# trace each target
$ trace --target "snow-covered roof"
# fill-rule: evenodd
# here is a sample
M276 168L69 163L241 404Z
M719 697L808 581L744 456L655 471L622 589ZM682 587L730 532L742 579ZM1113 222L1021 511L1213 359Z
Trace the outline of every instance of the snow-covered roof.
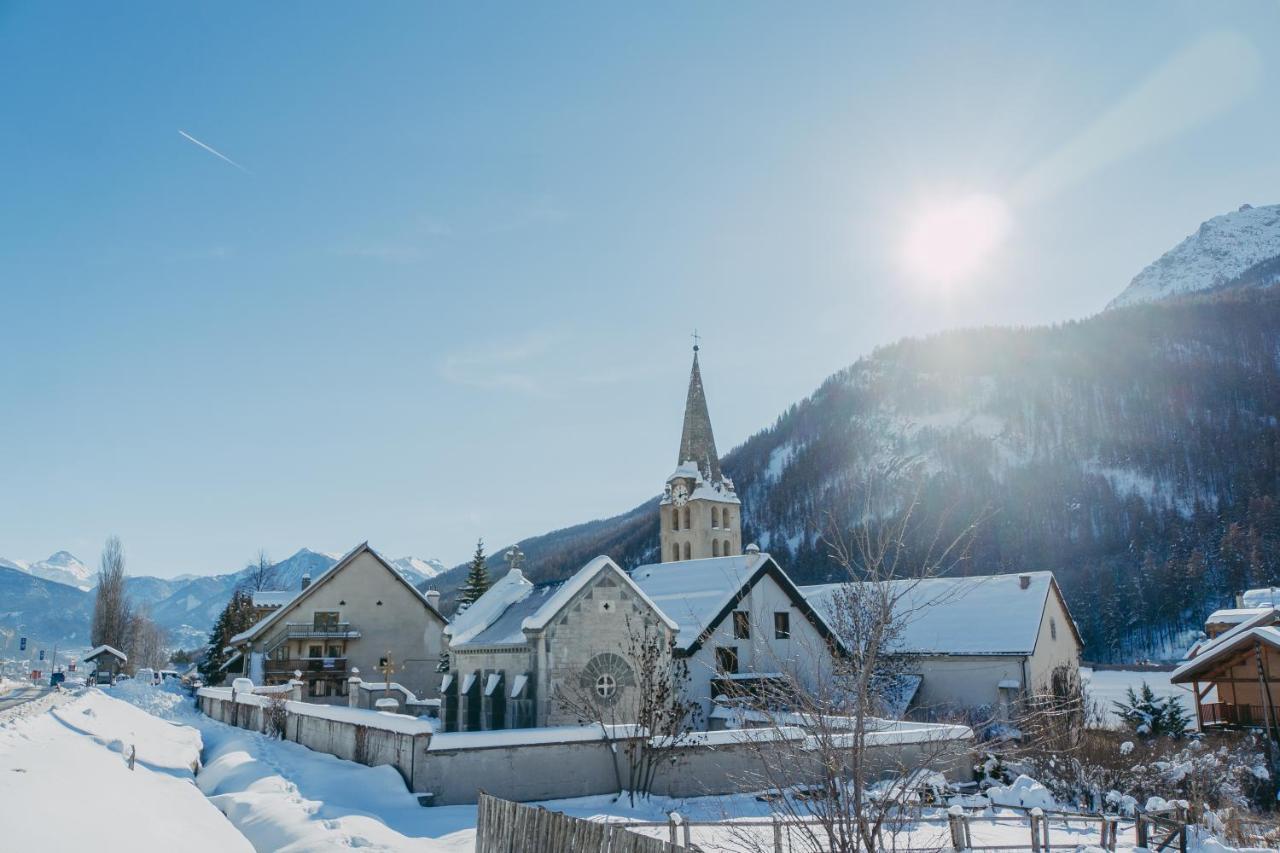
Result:
M252 604L256 607L278 607L288 603L299 594L301 590L257 590L252 593Z
M1242 603L1244 608L1252 608L1280 606L1280 587L1267 587L1247 590L1241 596Z
M1229 630L1210 640L1202 640L1194 647L1195 651L1194 659L1198 659L1204 654L1232 641L1238 636L1245 633L1254 628L1274 625L1280 622L1280 607L1276 608L1260 608L1254 611L1254 615ZM1192 659L1189 651L1187 659Z
M313 594L363 553L368 553L410 592L427 609L439 616L439 610L387 560L365 541L355 547L332 566L319 574L317 578L305 588L298 591L284 604L295 605ZM275 624L288 612L294 609L289 606L280 606L267 615L248 629L232 637L228 642L234 645L250 640L264 633L267 628Z
M96 647L89 651L82 659L86 662L96 658L105 653L115 656L123 662L127 662L127 655L111 646L103 644Z
M902 653L968 655L1014 654L1027 655L1034 651L1048 597L1056 589L1052 572L1040 571L984 576L889 580L897 610L905 622L897 651ZM846 584L825 584L802 587L801 591L819 612L833 620L837 593ZM1061 627L1065 630L1077 631L1073 623ZM1028 578L1027 588L1022 588L1022 577Z
M1242 625L1207 645L1193 658L1177 667L1169 676L1172 683L1187 683L1204 676L1215 667L1242 649L1251 645L1255 642L1261 642L1280 650L1280 630L1270 625L1248 627Z
M678 625L677 646L687 649L736 596L769 555L765 553L641 565L632 572L631 578L650 600Z
M452 648L466 645L481 646L523 644L526 640L525 630L540 630L589 583L602 571L611 570L641 598L647 600L645 593L608 557L600 556L590 561L571 577L563 582L536 586L526 579L518 569L513 569L454 619L446 629ZM672 630L677 627L654 602L649 603Z

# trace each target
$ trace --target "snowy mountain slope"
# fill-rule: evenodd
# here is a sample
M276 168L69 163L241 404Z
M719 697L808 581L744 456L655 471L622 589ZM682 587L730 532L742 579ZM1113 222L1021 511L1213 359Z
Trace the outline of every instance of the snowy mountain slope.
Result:
M1257 266L1280 258L1280 205L1253 207L1246 204L1236 211L1215 217L1201 224L1198 230L1139 273L1122 293L1109 304L1108 308L1127 306L1202 291L1239 286L1266 286L1280 281L1280 270L1262 277L1249 275Z
M94 584L94 571L67 551L58 551L47 559L29 563L21 560L0 558L0 567L14 569L41 578L85 590L90 589Z
M416 586L424 583L438 576L446 571L446 567L438 560L424 560L416 557L408 556L391 561L391 565L397 569L407 579Z

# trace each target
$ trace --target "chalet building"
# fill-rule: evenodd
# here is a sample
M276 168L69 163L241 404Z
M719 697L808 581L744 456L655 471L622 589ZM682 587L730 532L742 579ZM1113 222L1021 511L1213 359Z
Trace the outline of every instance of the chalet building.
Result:
M87 653L81 661L85 664L92 664L96 684L109 684L113 682L116 676L124 672L128 659L126 654L108 645L99 645Z
M1213 727L1273 727L1280 736L1280 715L1276 710L1280 697L1280 603L1273 607L1273 590L1250 590L1244 594L1243 606L1211 614L1206 623L1207 639L1193 646L1188 657L1170 676L1171 683L1187 686L1193 691L1197 725L1202 730Z
M315 579L294 593L260 592L254 595L254 606L263 616L250 628L230 640L254 684L279 684L289 681L299 671L305 684L304 699L320 703L347 704L348 680L357 669L364 680L382 680L389 662L393 681L403 684L418 695L435 695L440 683L438 664L443 645L442 632L446 623L438 609L438 593L423 594L366 543L362 543Z
M894 580L890 594L896 599L895 617L903 626L894 652L908 658L906 693L899 698L906 713L922 717L969 709L990 709L999 719L1007 719L1019 702L1028 695L1048 689L1054 671L1064 666L1077 674L1083 643L1052 572L1043 571L1014 574ZM801 587L804 596L833 623L839 620L834 611L840 583Z

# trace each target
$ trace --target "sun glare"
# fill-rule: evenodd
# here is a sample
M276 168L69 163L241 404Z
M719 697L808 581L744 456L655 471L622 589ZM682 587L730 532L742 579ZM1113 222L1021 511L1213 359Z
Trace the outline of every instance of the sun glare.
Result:
M970 278L978 271L1005 239L1010 226L1008 207L999 199L988 195L974 194L968 196L930 202L922 206L913 219L902 245L901 259L908 273L921 281L940 286L953 286Z

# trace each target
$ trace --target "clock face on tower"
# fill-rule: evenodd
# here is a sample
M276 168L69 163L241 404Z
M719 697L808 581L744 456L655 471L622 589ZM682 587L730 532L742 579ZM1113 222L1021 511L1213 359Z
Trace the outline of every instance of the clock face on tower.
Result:
M686 485L682 482L677 482L672 487L672 497L673 501L676 506L682 506L688 501L688 491Z

